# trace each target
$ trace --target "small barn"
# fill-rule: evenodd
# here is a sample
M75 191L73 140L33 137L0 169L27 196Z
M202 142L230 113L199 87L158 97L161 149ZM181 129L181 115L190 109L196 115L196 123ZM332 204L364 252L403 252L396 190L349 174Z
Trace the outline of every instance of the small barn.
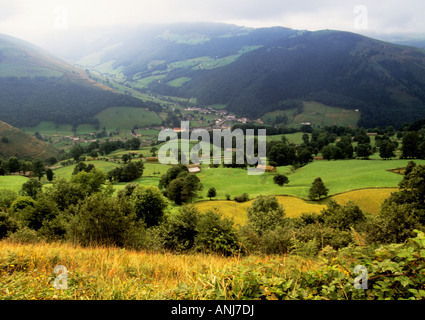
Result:
M187 165L188 169L190 173L199 173L201 172L201 168L200 165L193 164L191 165Z
M260 165L258 167L259 169L263 169L266 171L264 172L268 172L272 173L276 172L276 167L272 166L268 166Z

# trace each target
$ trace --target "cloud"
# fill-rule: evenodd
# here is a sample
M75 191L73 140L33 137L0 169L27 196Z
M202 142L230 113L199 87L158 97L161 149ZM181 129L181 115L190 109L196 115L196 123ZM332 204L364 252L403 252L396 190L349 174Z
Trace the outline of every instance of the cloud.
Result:
M110 0L15 0L7 2L3 0L0 4L0 32L17 36L28 40L51 36L60 32L62 27L70 29L98 26L121 26L151 23L161 23L187 21L205 21L226 22L256 27L277 25L300 29L316 30L321 29L335 29L352 31L356 32L354 23L356 16L353 9L359 5L364 5L367 9L368 31L377 33L392 32L420 32L425 33L425 22L422 17L425 10L425 2L421 0L389 0L384 3L373 0L318 0L314 1L304 0L293 1L283 0L129 0L114 1Z

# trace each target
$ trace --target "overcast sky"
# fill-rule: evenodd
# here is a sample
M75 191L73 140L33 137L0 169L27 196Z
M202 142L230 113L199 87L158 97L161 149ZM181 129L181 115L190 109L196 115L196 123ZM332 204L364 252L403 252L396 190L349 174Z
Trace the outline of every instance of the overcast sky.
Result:
M425 0L384 1L368 0L338 0L298 0L294 1L278 0L114 0L0 0L0 32L21 38L40 45L47 38L65 31L94 26L122 26L149 23L159 23L189 21L194 22L207 21L231 23L251 27L279 26L307 30L333 29L349 31L365 34L382 33L420 33L425 35Z

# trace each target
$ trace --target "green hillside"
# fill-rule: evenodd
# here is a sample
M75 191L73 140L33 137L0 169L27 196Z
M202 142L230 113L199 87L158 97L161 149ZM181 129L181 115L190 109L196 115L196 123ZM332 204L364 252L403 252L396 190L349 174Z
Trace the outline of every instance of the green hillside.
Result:
M12 156L16 156L20 158L27 156L34 158L46 159L50 157L56 156L59 154L59 150L44 142L35 138L35 137L25 133L22 131L0 120L0 158L6 159Z
M152 126L161 124L162 120L155 112L146 110L141 108L121 107L112 107L102 111L94 117L99 120L99 127L102 128L104 127L109 128L118 128L122 130L131 130L135 126Z
M109 107L124 106L138 108L162 109L158 104L150 102L146 103L129 95L119 94L105 85L90 79L86 72L54 56L40 48L21 40L5 35L0 35L0 119L16 127L35 127L43 121L50 121L58 125L68 124L77 126L81 124L91 124L96 125L98 122L94 115Z
M252 29L223 24L169 24L135 29L131 35L121 36L117 33L104 43L91 43L75 61L95 73L101 73L106 77L121 84L146 92L189 99L195 97L199 105L226 105L227 109L240 115L257 118L275 110L291 111L287 101L314 101L325 105L353 111L359 108L360 112L354 118L360 126L369 127L393 125L398 126L425 116L425 110L421 107L425 102L425 53L420 49L383 42L352 33L328 30L314 32L294 30L280 27ZM327 114L324 123L332 122L334 115Z

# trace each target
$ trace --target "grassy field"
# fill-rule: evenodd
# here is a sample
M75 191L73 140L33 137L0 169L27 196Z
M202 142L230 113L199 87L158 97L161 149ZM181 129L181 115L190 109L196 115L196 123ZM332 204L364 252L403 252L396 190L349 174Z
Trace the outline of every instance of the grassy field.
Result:
M0 143L0 159L7 159L12 156L23 157L28 156L36 158L46 159L53 156L57 156L59 154L59 150L44 142L39 140L32 135L27 133L4 122L0 121L0 137L7 139L7 143Z
M191 78L187 77L181 77L176 79L175 79L171 81L167 82L168 85L174 87L180 87L185 83L191 80Z
M246 209L252 202L241 203L225 200L228 193L232 198L246 192L252 200L261 195L276 195L284 207L288 216L293 217L298 216L304 212L320 212L331 198L341 204L345 204L350 200L357 204L364 211L374 214L378 213L382 202L395 191L402 176L387 170L405 166L409 160L393 160L389 161L377 160L347 160L345 161L316 161L295 171L290 167L279 167L278 172L287 174L290 180L289 184L281 187L273 183L273 173L267 173L257 176L249 176L246 170L230 168L210 168L202 165L202 171L198 175L204 187L197 204L202 210L218 207L224 215L235 219L236 223L243 223ZM160 177L169 169L168 165L145 162L145 169L142 177L133 182L144 185L158 185ZM308 192L314 178L320 176L329 190L329 197L319 202L308 201ZM0 189L8 188L18 191L27 178L19 176L2 176L0 180ZM120 164L110 161L96 160L98 161L87 161L106 173ZM59 177L69 179L76 165L72 165L54 170L55 178ZM216 187L217 195L213 201L206 201L209 187ZM120 183L113 186L117 190L122 189L126 183ZM416 162L423 164L423 159Z
M265 121L269 123L273 121L278 115L286 115L288 119L288 126L298 127L302 123L310 122L312 126L316 128L326 126L338 125L339 126L356 127L360 117L360 113L353 110L351 110L328 106L318 102L312 101L303 101L303 111L298 114L297 109L279 110L266 113L262 118Z
M242 268L260 268L264 266L276 266L275 272L282 275L293 268L305 271L318 267L318 261L292 256L264 256L234 257L228 258L210 254L189 254L179 255L134 251L116 248L85 248L69 244L52 243L20 244L0 241L0 299L25 300L113 300L180 299L180 287L190 288L191 295L207 298L209 290L214 294L214 279L225 271L238 270ZM68 287L65 291L53 287L56 276L53 269L59 264L67 268ZM238 283L247 289L250 284ZM223 292L228 292L232 289L223 287Z
M205 168L198 175L204 186L204 196L206 196L207 191L211 186L217 189L217 199L225 199L226 192L233 197L241 194L245 192L252 198L262 194L267 195L288 195L306 199L308 198L309 189L313 181L317 177L321 177L325 184L329 189L329 195L333 195L353 190L367 188L396 187L403 177L387 170L406 166L409 160L393 160L389 161L379 160L343 160L341 161L316 161L293 172L290 167L280 167L277 171L288 175L289 180L289 184L281 187L273 183L273 174L267 173L257 176L249 176L244 169L223 168L211 169ZM425 163L422 159L416 162L420 164Z
M113 162L109 161L85 161L84 163L88 164L92 164L97 168L101 170L106 173L119 165ZM54 170L55 177L58 177L66 179L70 179L72 175L75 165L72 165L64 167Z
M285 210L286 217L299 217L304 213L315 213L319 214L322 210L326 208L329 201L333 200L342 205L346 205L350 201L356 204L364 213L378 214L382 203L386 199L394 192L398 190L397 188L376 188L365 189L350 191L327 198L321 201L309 201L291 196L278 196L276 197ZM238 203L234 201L221 200L203 201L196 203L197 208L202 211L217 209L226 217L232 219L236 225L240 226L246 223L247 216L246 213L247 208L251 206L254 200L243 203Z
M0 189L9 189L17 192L21 190L22 184L23 184L29 179L27 178L22 176L18 176L12 175L14 176L0 176Z
M288 140L288 141L298 145L299 144L303 143L302 136L305 134L302 132L296 132L298 133L286 134L282 134L269 136L268 134L267 138L267 142L274 141L282 141L282 137L285 136ZM311 138L311 134L307 134L309 135L309 139Z
M98 114L96 116L100 123L99 127L101 128L105 127L111 129L131 130L135 126L152 126L156 124L159 125L162 121L155 112L151 111L147 111L141 108L121 107L112 107L104 110Z

